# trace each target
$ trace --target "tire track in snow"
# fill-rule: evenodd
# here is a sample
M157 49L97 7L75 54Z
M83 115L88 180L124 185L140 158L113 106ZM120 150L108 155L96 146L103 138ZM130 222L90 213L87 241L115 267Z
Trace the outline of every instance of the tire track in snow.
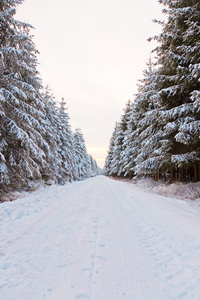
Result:
M44 293L42 297L48 297L53 291L57 291L56 282L64 276L67 267L70 262L70 258L72 255L68 249L68 243L73 240L75 231L74 226L76 219L83 216L89 205L84 199L85 190L87 190L87 185L92 182L86 181L78 185L68 193L68 186L66 186L66 196L63 195L63 191L61 191L62 196L61 200L52 204L47 210L42 211L42 214L37 215L27 223L25 218L21 220L21 224L17 224L17 229L7 235L7 237L1 245L4 260L0 261L0 271L3 270L2 281L6 283L3 285L9 296L9 290L16 286L16 293L19 286L19 294L22 299L26 299L27 288L20 289L23 280L29 283L33 290L33 294L29 295L29 299L36 299L35 291L40 290ZM47 275L47 281L43 277L43 273ZM4 298L13 300L12 296ZM57 193L57 199L61 196ZM78 239L79 229L78 227L77 237ZM83 199L82 203L79 199ZM10 277L9 281L6 279ZM13 263L13 257L15 260ZM41 278L38 280L35 278ZM46 285L47 287L45 292Z
M145 211L145 207L141 205L135 197L132 197L132 202L128 201L120 201L121 208L126 220L129 222L133 234L141 248L142 252L154 262L157 273L158 280L162 279L167 284L166 293L171 299L199 299L200 295L195 295L194 289L200 285L200 267L199 263L200 251L200 242L195 242L188 236L174 228L170 226L170 230L166 227L171 224L168 224L163 220L155 215L152 215ZM124 189L120 192L114 192L116 198L120 199L120 195L124 199Z
M31 234L36 228L40 228L45 222L58 212L64 208L66 208L66 204L68 206L68 210L72 208L74 204L73 201L74 195L76 196L84 194L85 190L87 190L87 185L91 183L88 183L90 182L84 181L82 185L76 189L72 188L68 196L68 192L64 198L61 190L59 195L59 192L50 196L53 198L55 198L55 202L51 206L46 209L44 209L40 215L36 214L36 218L32 218L32 219L29 225L24 228L24 226L20 226L19 228L14 229L15 233L9 236L9 239L5 238L0 241L0 245L2 249L7 249L13 245L20 240L24 238L24 236ZM58 197L59 198L62 197L61 201L57 202Z
M152 279L152 275L155 275L155 272L149 269L149 264L145 262L140 254L141 250L137 246L132 238L131 230L122 223L122 214L119 209L116 197L113 194L113 190L105 177L89 190L88 199L91 203L88 213L88 221L83 232L82 240L74 254L73 260L76 266L71 265L71 269L66 279L68 283L66 291L68 295L69 299L93 299L97 300L106 299L113 299L117 300L126 299L149 300L149 292L153 298L159 300L162 294L162 299L166 299L161 289L156 284L156 279ZM63 293L65 281L60 289ZM80 249L82 249L85 257L81 256ZM144 271L141 267L141 264L144 268ZM61 293L60 298L63 299ZM96 225L92 225L94 222Z
M189 231L185 233L173 219L180 214L173 215L171 211L165 213L162 209L175 209L174 203L165 204L166 198L157 196L143 192L132 185L116 181L101 176L69 186L63 187L61 192L56 196L60 199L57 203L53 203L45 210L33 217L30 215L30 222L24 217L20 221L12 219L13 224L7 228L13 232L5 231L2 244L5 248L0 257L1 286L0 291L2 300L22 299L27 300L43 299L52 300L132 300L199 299L200 291L200 265L199 261L200 253L200 239L189 235ZM49 192L48 196L43 195L44 199L51 197ZM157 205L162 207L157 210ZM190 220L188 216L185 220Z
M99 277L104 264L105 264L106 260L103 249L105 245L103 242L102 229L104 226L102 219L102 214L99 208L99 203L101 200L98 195L98 186L91 186L87 194L87 202L89 203L89 207L84 217L81 228L80 229L79 222L77 219L77 224L75 224L75 228L79 226L80 230L78 239L75 235L77 243L72 242L71 247L71 252L73 253L73 257L71 259L71 264L65 279L60 289L61 290L60 299L63 299L63 289L70 299L95 299L91 297L92 291L98 283L98 277ZM67 289L66 288L66 282L68 282Z

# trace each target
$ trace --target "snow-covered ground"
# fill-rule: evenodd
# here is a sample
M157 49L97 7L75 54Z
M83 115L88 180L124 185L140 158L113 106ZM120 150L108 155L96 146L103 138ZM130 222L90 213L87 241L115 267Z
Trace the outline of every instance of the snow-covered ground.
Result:
M171 197L174 197L180 199L195 200L195 203L199 203L200 206L200 182L191 182L187 183L179 182L175 182L171 184L163 182L164 181L154 181L154 180L150 178L146 178L146 179L133 180L129 182L131 182L135 184L139 187L148 191Z
M31 193L22 193L17 201L5 202L0 205L0 300L38 300L42 299L55 300L128 300L200 299L200 209L198 204L154 194L140 188L130 183L118 181L102 176L98 176L84 181L62 186L53 186L40 189Z

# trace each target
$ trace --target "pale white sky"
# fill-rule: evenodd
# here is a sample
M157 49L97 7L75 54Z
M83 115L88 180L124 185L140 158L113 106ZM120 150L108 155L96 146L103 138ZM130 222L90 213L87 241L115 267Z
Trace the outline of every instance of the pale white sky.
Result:
M137 85L138 79L142 78L142 74L150 52L155 46L155 44L147 42L147 38L153 36L161 31L160 27L152 22L153 19L163 20L162 7L156 0L77 0L25 0L24 4L18 7L16 18L22 21L27 21L36 28L34 41L40 53L38 57L40 74L44 84L48 84L53 91L58 103L63 96L67 104L72 129L81 128L86 141L87 150L97 161L100 167L103 167L105 157L107 153L110 138L113 131L115 122L119 120L128 99L133 100L133 94L137 92Z

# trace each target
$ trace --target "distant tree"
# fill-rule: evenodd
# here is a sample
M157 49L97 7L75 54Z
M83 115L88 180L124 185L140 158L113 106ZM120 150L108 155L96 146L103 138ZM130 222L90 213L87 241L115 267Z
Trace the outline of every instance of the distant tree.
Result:
M47 164L43 172L43 178L48 181L49 179L58 182L62 181L62 158L59 150L62 144L61 139L59 132L59 126L61 122L59 115L59 109L56 104L55 99L52 92L48 86L46 86L42 94L42 97L44 102L45 120L44 127L45 131L44 133L44 137L47 142L49 146L50 151L46 154L46 158Z
M115 175L113 174L112 165L114 157L114 149L115 143L117 136L118 126L119 126L117 122L115 125L115 127L110 140L109 148L105 163L104 170L105 175Z
M90 160L88 155L87 152L85 144L85 140L81 131L79 128L77 128L74 133L74 145L76 157L76 162L78 169L78 180L82 180L87 178L90 177Z
M97 164L96 160L94 159L93 158L90 154L89 157L89 173L90 177L97 176L95 175L100 175L101 173L101 171Z
M137 155L138 142L137 135L138 135L137 130L137 113L134 108L135 104L134 101L131 105L131 111L129 115L127 126L127 129L124 134L123 146L123 149L120 155L121 161L121 173L126 177L132 178L134 175L135 158Z
M123 158L122 160L123 154L124 149L125 151L124 141L126 137L126 132L128 124L129 118L129 114L131 110L131 104L130 99L126 104L123 115L122 115L120 120L116 129L116 135L117 137L115 139L113 149L113 158L110 166L113 175L121 176L124 174L123 165Z
M61 143L58 151L59 151L62 161L62 178L65 178L70 181L79 179L78 178L78 167L76 159L76 153L73 136L69 122L69 116L66 110L64 98L63 97L61 103L60 101L59 116L60 122L58 127Z

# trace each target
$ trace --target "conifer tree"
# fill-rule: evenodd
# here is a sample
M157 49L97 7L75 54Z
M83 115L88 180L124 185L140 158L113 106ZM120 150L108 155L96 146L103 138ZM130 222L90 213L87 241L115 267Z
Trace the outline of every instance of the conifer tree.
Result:
M137 151L137 140L136 136L137 132L136 133L137 128L137 124L136 120L137 118L137 114L134 108L135 106L135 102L132 102L130 108L131 109L128 115L127 116L127 128L125 132L124 133L124 138L123 142L122 151L120 155L121 159L121 173L120 175L131 178L133 177L134 173L133 169L135 165L135 159Z
M4 187L8 185L17 188L28 185L27 179L41 178L43 170L46 164L45 158L45 154L49 149L48 145L42 136L44 119L43 102L40 94L41 82L38 77L36 56L38 52L35 48L30 33L31 25L15 20L16 6L24 1L18 0L7 1L3 0L0 3L0 21L1 25L0 50L0 59L1 63L0 70L0 96L1 102L0 125L0 151L1 155L0 162L1 183Z
M105 175L113 175L112 170L112 164L114 157L114 149L115 143L117 136L118 126L119 126L117 122L115 125L115 127L110 140L109 148L105 163L104 170Z
M96 169L95 160L89 158L87 154L82 134L79 132L76 144L76 153L75 149L73 136L69 122L69 117L66 111L64 99L63 98L58 109L52 94L48 87L42 92L42 84L37 69L37 52L30 33L33 27L29 24L15 20L16 8L18 4L22 4L24 0L1 0L0 3L0 190L19 189L29 186L30 182L37 179L44 179L49 182L53 179L55 182L64 183L67 179L69 181L86 178ZM77 164L79 162L79 174Z
M124 155L125 146L124 144L126 137L126 133L128 125L129 120L129 116L131 109L131 104L130 99L126 104L123 115L122 114L121 119L119 123L118 124L118 128L116 134L117 134L117 138L115 139L113 152L114 157L112 162L111 164L112 172L118 176L123 176L124 174L123 163L125 162L123 161Z
M60 117L59 116L59 110L56 104L55 99L52 92L48 86L46 86L42 94L42 96L44 103L45 119L44 128L45 130L44 137L48 144L50 149L46 155L46 160L47 164L45 168L43 173L43 177L46 181L51 180L58 182L62 181L62 158L59 150L62 144L61 139L59 132Z
M74 133L74 146L76 157L76 162L78 169L78 180L82 180L87 178L91 175L89 174L90 168L90 163L89 156L88 156L85 144L85 140L81 131L79 128L76 128L75 132Z
M144 78L140 82L137 94L135 100L135 107L134 114L137 121L137 127L136 131L134 135L136 140L134 144L137 145L135 156L135 165L134 169L135 173L140 176L147 175L156 175L157 168L162 165L163 161L158 158L157 153L160 152L162 153L162 148L159 143L162 138L162 123L160 123L161 109L156 97L157 93L157 71L154 67L151 58L147 64L147 68L144 72Z
M63 97L61 103L60 101L59 116L60 122L58 128L59 128L59 132L61 143L59 150L62 160L62 178L66 177L66 179L70 181L75 180L78 178L76 156L74 143L73 136L69 122L69 116L67 112L66 111L64 98Z
M163 125L163 139L165 158L166 162L164 170L171 168L171 180L174 177L173 170L176 166L186 170L194 164L195 166L200 157L200 120L199 109L197 104L199 95L200 65L200 46L199 42L200 38L200 4L198 0L176 0L166 1L159 0L168 8L164 10L167 16L167 20L163 25L163 29L160 35L155 37L159 44L156 50L159 65L157 81L158 89L157 98L162 108L162 117L160 121ZM195 180L200 180L196 173Z
M93 159L92 155L89 155L89 169L90 167L89 173L90 177L93 177L97 175L100 175L101 172L99 167L98 167L97 163L95 159Z
M167 7L163 10L167 17L166 22L157 22L163 25L161 34L153 38L160 44L155 50L157 57L156 63L157 68L153 70L150 68L146 71L139 87L138 93L134 101L131 106L131 110L120 155L122 173L126 176L131 171L140 176L150 175L157 179L162 176L166 179L166 175L170 174L170 181L177 180L200 180L200 83L200 5L199 0L158 0ZM113 161L113 150L107 158L106 163ZM118 140L117 135L114 140Z

